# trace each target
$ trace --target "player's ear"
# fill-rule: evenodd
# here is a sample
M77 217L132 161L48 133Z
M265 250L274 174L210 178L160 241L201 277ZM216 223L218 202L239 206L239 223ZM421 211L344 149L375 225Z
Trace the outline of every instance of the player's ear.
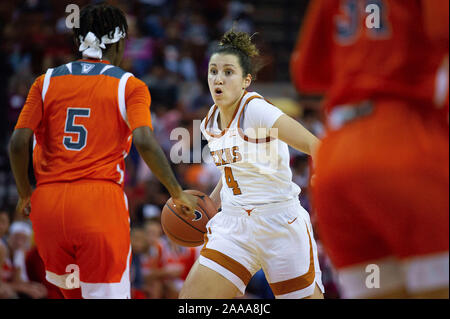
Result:
M251 74L247 74L247 75L244 79L243 85L243 89L247 89L250 85L252 81L252 77Z

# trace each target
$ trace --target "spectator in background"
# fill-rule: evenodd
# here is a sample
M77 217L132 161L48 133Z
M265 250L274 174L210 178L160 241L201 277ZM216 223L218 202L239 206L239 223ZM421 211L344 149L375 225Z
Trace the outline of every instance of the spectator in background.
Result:
M9 90L8 111L8 117L9 125L8 130L11 131L14 127L14 123L16 123L19 116L21 110L24 104L28 94L28 90L32 83L33 83L33 79L31 74L25 70L19 73L13 75L10 80Z
M153 59L155 47L154 41L151 37L142 35L139 26L136 21L136 17L128 15L127 19L129 27L128 30L128 36L125 43L124 60L131 60L132 70L136 77L140 77L144 75L153 63Z
M165 243L165 249L163 251L163 263L167 276L165 280L166 293L165 297L169 299L176 299L191 268L198 257L198 250L193 247L184 247L176 244L166 238Z
M144 229L140 227L135 227L131 229L131 235L132 257L130 273L131 283L131 299L144 299L147 297L145 292L143 290L143 286L144 280L142 272L142 256L148 252L149 247Z
M230 1L228 4L225 16L223 18L219 23L220 31L224 33L225 32L233 27L247 33L252 33L254 28L251 16L254 10L253 4L244 4L239 1Z
M292 178L295 183L301 187L301 191L299 195L299 199L303 207L308 211L311 209L309 199L309 183L310 177L309 162L309 158L305 156L301 155L296 155L291 161L291 165L293 176ZM314 224L312 219L312 215L310 212L312 224Z
M26 272L29 281L39 283L45 286L47 290L47 299L65 299L59 288L46 280L45 275L46 277L45 267L41 257L38 252L37 248L34 244L28 252L27 252L25 260Z
M136 288L145 294L147 298L154 299L167 298L176 299L185 279L197 257L197 250L194 248L182 247L174 244L168 240L163 235L159 216L147 220L143 229L133 229L136 254L134 270L134 277ZM140 263L140 268L137 267Z
M137 76L146 74L143 78L152 91L152 118L154 135L167 155L175 142L168 139L173 128L180 127L192 128L193 120L202 118L213 103L206 80L202 79L207 73L209 56L216 44L213 39L234 24L237 29L251 33L262 30L255 30L251 14L255 10L254 6L243 1L217 0L198 1L187 0L113 0L126 13L129 26L125 52L121 67ZM71 30L66 25L65 1L37 0L33 1L22 1L20 6L10 1L2 2L0 9L0 31L2 38L0 49L0 74L0 99L6 107L0 109L0 141L8 139L15 118L23 105L19 85L30 87L32 78L49 68L75 59L72 53L73 43ZM133 146L126 161L125 190L127 194L132 228L143 225L152 216L157 216L169 195L143 162ZM216 166L202 158L202 167L187 165L175 165L174 171L188 188L210 189L209 181L218 179ZM15 203L17 194L12 189L13 179L8 165L2 166L2 155L0 152L0 204ZM274 63L269 63L258 75L260 81L274 80ZM270 44L260 43L264 55L274 55ZM166 61L165 51L176 54L176 59ZM94 0L77 0L72 2L81 6ZM168 62L173 64L173 72L163 66ZM133 297L142 297L138 292L132 292ZM304 189L300 195L308 199ZM144 229L138 229L137 233L141 236ZM167 246L162 239L164 253ZM211 51L205 47L210 42ZM202 150L207 141L202 140ZM259 41L260 37L256 36L254 40Z
M32 230L28 223L17 221L11 224L7 241L7 256L4 262L5 264L10 266L10 271L6 279L18 296L20 298L24 298L41 299L47 297L47 289L43 284L32 281L28 278L25 259L27 252L31 245L31 240Z
M7 298L17 298L17 294L9 283L10 279L12 276L12 265L9 256L7 244L6 239L6 234L7 234L10 222L10 218L9 213L5 210L0 210L0 299Z

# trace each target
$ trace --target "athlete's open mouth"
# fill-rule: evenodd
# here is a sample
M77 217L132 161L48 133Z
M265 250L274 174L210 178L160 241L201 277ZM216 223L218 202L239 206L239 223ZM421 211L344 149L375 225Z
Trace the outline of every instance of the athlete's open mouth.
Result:
M218 95L222 94L223 93L222 89L218 88L215 89L215 94Z

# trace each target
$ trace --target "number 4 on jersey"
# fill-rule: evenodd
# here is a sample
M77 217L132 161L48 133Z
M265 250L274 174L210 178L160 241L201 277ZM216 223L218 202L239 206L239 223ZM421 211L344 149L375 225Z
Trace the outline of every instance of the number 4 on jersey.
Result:
M67 150L79 151L83 149L86 145L87 137L87 129L83 125L79 124L75 124L76 117L90 117L90 108L68 108L67 113L64 133L70 133L77 134L77 138L75 142L72 136L63 136L63 144Z
M235 195L241 195L242 193L237 182L234 178L232 171L233 170L229 167L224 167L224 170L226 182L229 188L232 188L234 196Z

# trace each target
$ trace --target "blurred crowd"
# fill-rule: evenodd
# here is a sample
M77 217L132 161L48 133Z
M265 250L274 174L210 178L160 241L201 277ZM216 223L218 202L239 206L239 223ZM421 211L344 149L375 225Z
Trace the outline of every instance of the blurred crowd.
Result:
M208 90L206 78L209 54L222 33L232 27L252 33L256 31L252 15L255 1L205 0L115 0L107 2L120 7L127 15L129 27L124 58L121 67L143 80L148 85L152 98L151 110L154 132L167 157L171 158L172 147L179 142L172 134L174 128L182 127L189 131L192 141L185 141L191 162L173 164L174 172L185 189L195 189L209 194L215 186L220 176L216 167L208 160L192 163L196 156L192 147L199 123L213 103ZM45 280L44 268L33 242L32 229L27 219L14 213L17 196L7 157L7 144L30 87L36 77L48 69L78 58L70 30L66 26L66 5L73 3L80 6L97 1L81 0L6 0L0 7L0 208L0 298L61 298L61 292ZM140 158L133 146L126 160L127 171L125 185L130 209L132 254L131 277L133 298L176 298L184 280L199 254L200 247L188 248L175 245L166 238L160 226L160 213L169 195ZM307 211L311 209L308 195L310 162L307 156L291 149L291 164L294 180L302 189L300 200ZM323 129L317 100L304 100L301 111L294 112L295 117L316 135L321 136ZM335 284L333 269L320 246L320 238L317 239L327 298L337 298L339 294ZM255 298L274 298L261 270L253 278L244 297ZM257 80L269 83L276 80L269 67L262 70ZM258 38L256 42L264 56L266 44ZM206 146L206 141L201 139L201 150ZM310 213L314 224L314 213ZM270 62L270 56L264 57Z

